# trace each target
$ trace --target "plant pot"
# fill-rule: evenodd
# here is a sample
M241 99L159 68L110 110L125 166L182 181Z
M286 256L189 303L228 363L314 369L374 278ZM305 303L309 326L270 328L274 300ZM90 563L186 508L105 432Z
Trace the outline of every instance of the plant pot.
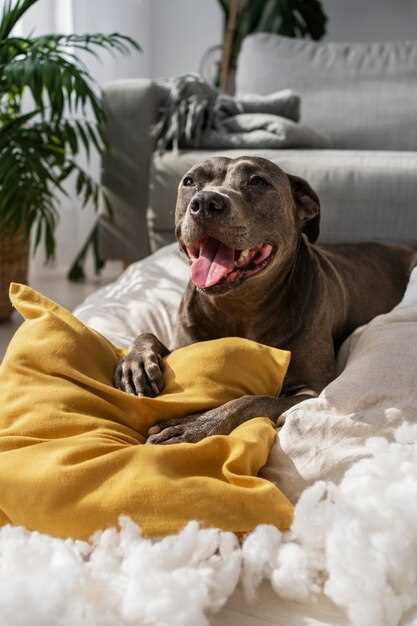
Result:
M28 277L29 253L29 242L27 237L22 229L13 234L0 233L0 322L6 321L11 316L13 309L9 299L9 287L11 282L16 282L27 283Z

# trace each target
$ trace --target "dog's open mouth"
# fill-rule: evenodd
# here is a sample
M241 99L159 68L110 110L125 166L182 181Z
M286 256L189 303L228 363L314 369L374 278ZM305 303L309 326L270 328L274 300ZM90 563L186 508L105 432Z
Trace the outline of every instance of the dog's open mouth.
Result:
M234 249L211 237L207 236L189 246L183 246L191 262L191 273L193 282L199 289L205 289L221 283L232 283L255 274L265 267L272 257L273 247L269 244L262 244L243 250Z

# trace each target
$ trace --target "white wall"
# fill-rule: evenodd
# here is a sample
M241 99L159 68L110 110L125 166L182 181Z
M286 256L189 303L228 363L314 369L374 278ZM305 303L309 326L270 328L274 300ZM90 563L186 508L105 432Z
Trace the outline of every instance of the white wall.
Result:
M153 19L152 38L152 76L157 77L167 77L188 72L197 72L203 54L209 47L221 43L222 37L222 12L217 0L152 0Z
M118 55L114 57L108 55L104 56L101 62L90 62L89 66L94 74L95 79L100 83L119 78L128 78L133 76L148 77L152 76L153 42L152 34L153 16L153 0L72 0L74 17L73 26L74 32L78 33L99 31L105 33L118 32L136 39L140 44L143 50L141 54L135 53L126 57ZM60 3L63 0L55 0Z
M54 0L57 5L67 1L72 13L72 32L80 33L89 32L118 32L132 37L138 41L143 49L143 53L133 52L130 56L113 55L101 53L99 61L86 55L85 59L96 82L101 85L112 80L135 76L151 77L152 43L152 21L151 0L119 0L123 5L123 10L115 10L115 0ZM69 265L95 222L96 215L92 207L87 207L81 210L77 199L73 193L70 200L65 199L61 207L61 216L57 234L59 242L57 258L57 265ZM98 180L100 169L98 157L94 153L87 167ZM38 265L43 262L42 250L36 260ZM63 8L55 12L58 20L62 14Z

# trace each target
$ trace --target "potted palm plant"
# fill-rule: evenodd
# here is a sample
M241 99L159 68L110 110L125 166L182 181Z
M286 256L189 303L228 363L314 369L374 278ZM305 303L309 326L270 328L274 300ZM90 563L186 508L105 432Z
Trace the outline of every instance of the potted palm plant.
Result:
M6 0L0 15L0 320L8 317L12 311L8 297L8 286L11 281L27 282L29 252L32 242L34 250L43 243L47 260L55 255L55 230L59 214L59 202L66 193L64 183L70 176L75 178L75 187L82 206L91 201L96 208L102 200L107 203L100 186L80 163L79 158L82 153L90 154L92 149L101 154L107 149L102 130L104 112L91 75L80 57L84 53L96 54L101 50L126 53L133 49L140 50L139 45L130 38L116 33L105 35L99 33L80 35L49 34L35 37L18 37L13 35L13 29L22 17L38 0Z

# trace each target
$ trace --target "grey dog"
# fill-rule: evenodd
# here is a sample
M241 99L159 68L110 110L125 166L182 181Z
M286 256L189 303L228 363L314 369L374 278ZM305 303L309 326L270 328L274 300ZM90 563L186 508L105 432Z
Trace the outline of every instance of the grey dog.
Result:
M390 310L402 298L412 266L416 263L416 248L406 245L373 243L315 246L319 234L320 214L320 199L304 179L286 173L271 161L261 158L245 156L235 159L216 157L192 167L179 184L176 210L176 233L179 245L191 265L191 278L181 302L176 331L176 348L199 341L229 336L238 336L291 351L292 358L281 396L244 396L207 412L158 424L149 429L147 442L157 444L196 442L210 435L230 433L237 425L254 416L269 416L278 426L283 424L282 414L297 403L319 393L336 376L336 353L342 341L357 327ZM118 364L115 373L115 386L129 393L155 396L163 390L163 358L170 352L153 334L141 334L136 338L130 351Z

